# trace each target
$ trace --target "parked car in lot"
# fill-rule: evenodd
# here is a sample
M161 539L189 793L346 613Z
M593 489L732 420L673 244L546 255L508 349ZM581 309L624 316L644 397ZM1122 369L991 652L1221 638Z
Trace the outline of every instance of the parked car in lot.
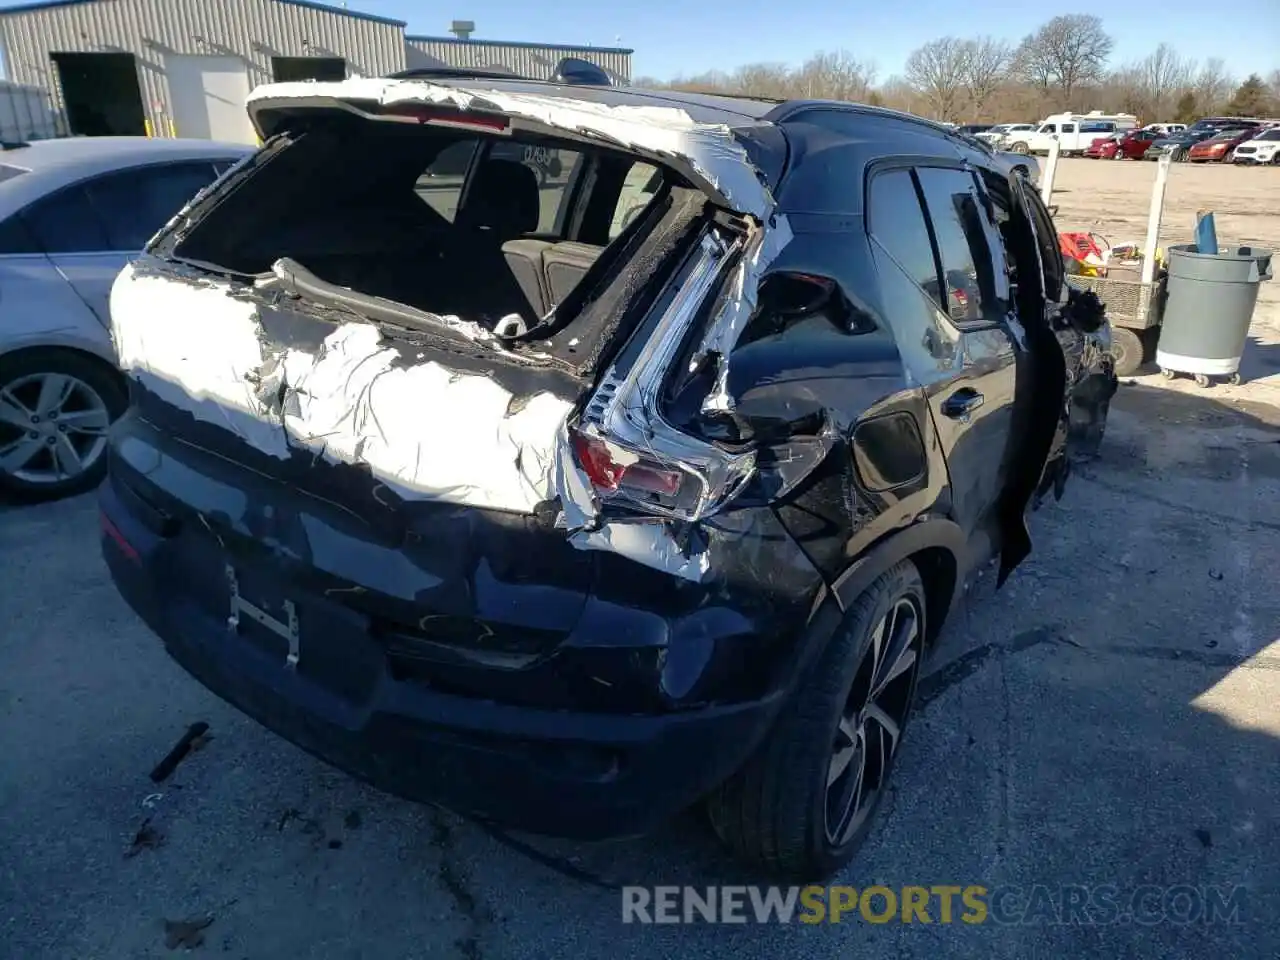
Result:
M108 295L117 273L191 197L252 150L242 146L192 140L102 137L61 139L9 145L0 154L0 489L27 495L56 496L87 489L99 482L105 470L106 427L125 407L124 383L117 370L109 330Z
M1112 135L1095 139L1085 151L1084 156L1091 159L1114 159L1118 154L1119 141L1123 138L1124 134L1112 134Z
M1280 126L1265 129L1236 147L1231 156L1233 163L1240 164L1267 164L1280 165Z
M258 89L249 112L267 146L163 231L114 284L110 309L132 404L111 433L109 481L100 489L104 556L117 586L184 668L220 696L319 757L391 791L536 832L588 838L637 834L705 798L717 832L740 855L784 875L825 876L854 855L888 789L923 659L976 566L996 559L1001 583L1030 551L1026 509L1065 485L1073 457L1097 446L1116 383L1101 304L1068 288L1052 216L1026 181L967 138L921 118L853 105L457 78L429 81L365 79ZM414 191L423 171L460 142L472 155L448 217ZM540 190L533 170L494 151L531 142L557 149L568 175L559 190Z
M1144 155L1145 159L1157 160L1167 152L1176 163L1187 160L1191 148L1199 143L1216 136L1225 129L1257 129L1263 125L1260 121L1254 120L1216 117L1218 118L1204 118L1194 123L1184 131L1157 138Z
M1191 162L1222 162L1228 160L1236 148L1256 135L1256 128L1227 128L1220 131L1213 136L1191 146L1187 154L1187 159Z
M1187 128L1187 124L1177 123L1151 123L1144 126L1143 129L1154 132L1160 135L1165 136L1185 131Z
M1162 136L1158 131L1149 129L1127 131L1116 140L1116 146L1110 158L1117 159L1142 159L1153 144Z
M1038 125L1033 123L1009 123L993 125L990 129L974 134L975 137L994 146L1001 144L1007 135L1034 131Z
M1061 155L1083 154L1096 137L1129 131L1136 127L1136 120L1130 114L1107 115L1098 110L1085 114L1062 113L1047 117L1035 131L1004 135L1001 141L1002 148L1017 153L1048 153L1053 143L1057 141Z

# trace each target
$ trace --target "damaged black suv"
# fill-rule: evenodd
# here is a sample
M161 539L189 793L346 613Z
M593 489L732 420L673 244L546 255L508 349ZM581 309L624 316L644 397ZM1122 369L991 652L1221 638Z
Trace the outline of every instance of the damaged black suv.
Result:
M266 145L189 205L118 279L112 293L113 331L132 401L111 435L109 481L100 489L104 556L123 595L199 682L304 749L382 788L527 831L586 838L639 834L700 800L731 848L781 874L818 878L845 863L866 835L907 722L921 663L971 573L998 561L1001 581L1030 551L1025 515L1099 442L1115 380L1101 305L1067 290L1051 216L1031 189L979 143L919 118L844 103L763 101L514 80L414 78L278 85L255 91L248 108Z

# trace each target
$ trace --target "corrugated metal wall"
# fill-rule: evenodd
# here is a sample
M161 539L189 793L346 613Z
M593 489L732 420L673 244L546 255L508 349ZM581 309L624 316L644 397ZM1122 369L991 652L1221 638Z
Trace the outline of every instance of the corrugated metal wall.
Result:
M407 68L445 66L506 70L528 77L549 78L558 62L566 56L580 57L601 67L620 83L629 85L631 78L631 51L621 49L529 44L501 41L463 40L452 38L409 36L407 40Z
M165 71L165 56L173 54L239 57L245 64L251 87L271 81L272 56L324 56L345 58L349 72L376 76L404 69L406 52L402 25L347 15L280 0L97 0L10 13L0 12L0 32L9 80L48 90L56 106L62 101L50 52L128 52L137 57L144 108L154 131L166 132L172 111Z
M53 138L57 136L55 119L46 93L38 88L24 86L0 80L0 139L11 142Z

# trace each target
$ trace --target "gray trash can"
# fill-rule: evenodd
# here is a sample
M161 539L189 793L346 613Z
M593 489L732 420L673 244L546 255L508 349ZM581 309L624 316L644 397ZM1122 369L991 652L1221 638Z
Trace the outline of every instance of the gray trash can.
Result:
M1172 245L1168 249L1167 286L1156 360L1163 374L1170 379L1178 372L1194 374L1198 385L1207 386L1212 376L1229 377L1234 384L1240 382L1238 372L1257 298L1259 283L1272 277L1272 251L1256 247L1220 247L1217 254L1199 254L1193 245Z

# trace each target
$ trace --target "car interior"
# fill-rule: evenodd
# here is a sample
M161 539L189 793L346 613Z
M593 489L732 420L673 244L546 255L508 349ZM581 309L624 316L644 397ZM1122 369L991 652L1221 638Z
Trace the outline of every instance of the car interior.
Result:
M562 304L615 241L632 226L665 185L663 169L622 153L571 142L488 136L467 130L410 128L364 121L358 136L347 136L342 122L311 126L266 160L252 177L215 205L173 251L177 257L219 266L237 275L262 276L282 257L294 261L322 281L436 314L455 315L489 327L514 313L531 326Z

